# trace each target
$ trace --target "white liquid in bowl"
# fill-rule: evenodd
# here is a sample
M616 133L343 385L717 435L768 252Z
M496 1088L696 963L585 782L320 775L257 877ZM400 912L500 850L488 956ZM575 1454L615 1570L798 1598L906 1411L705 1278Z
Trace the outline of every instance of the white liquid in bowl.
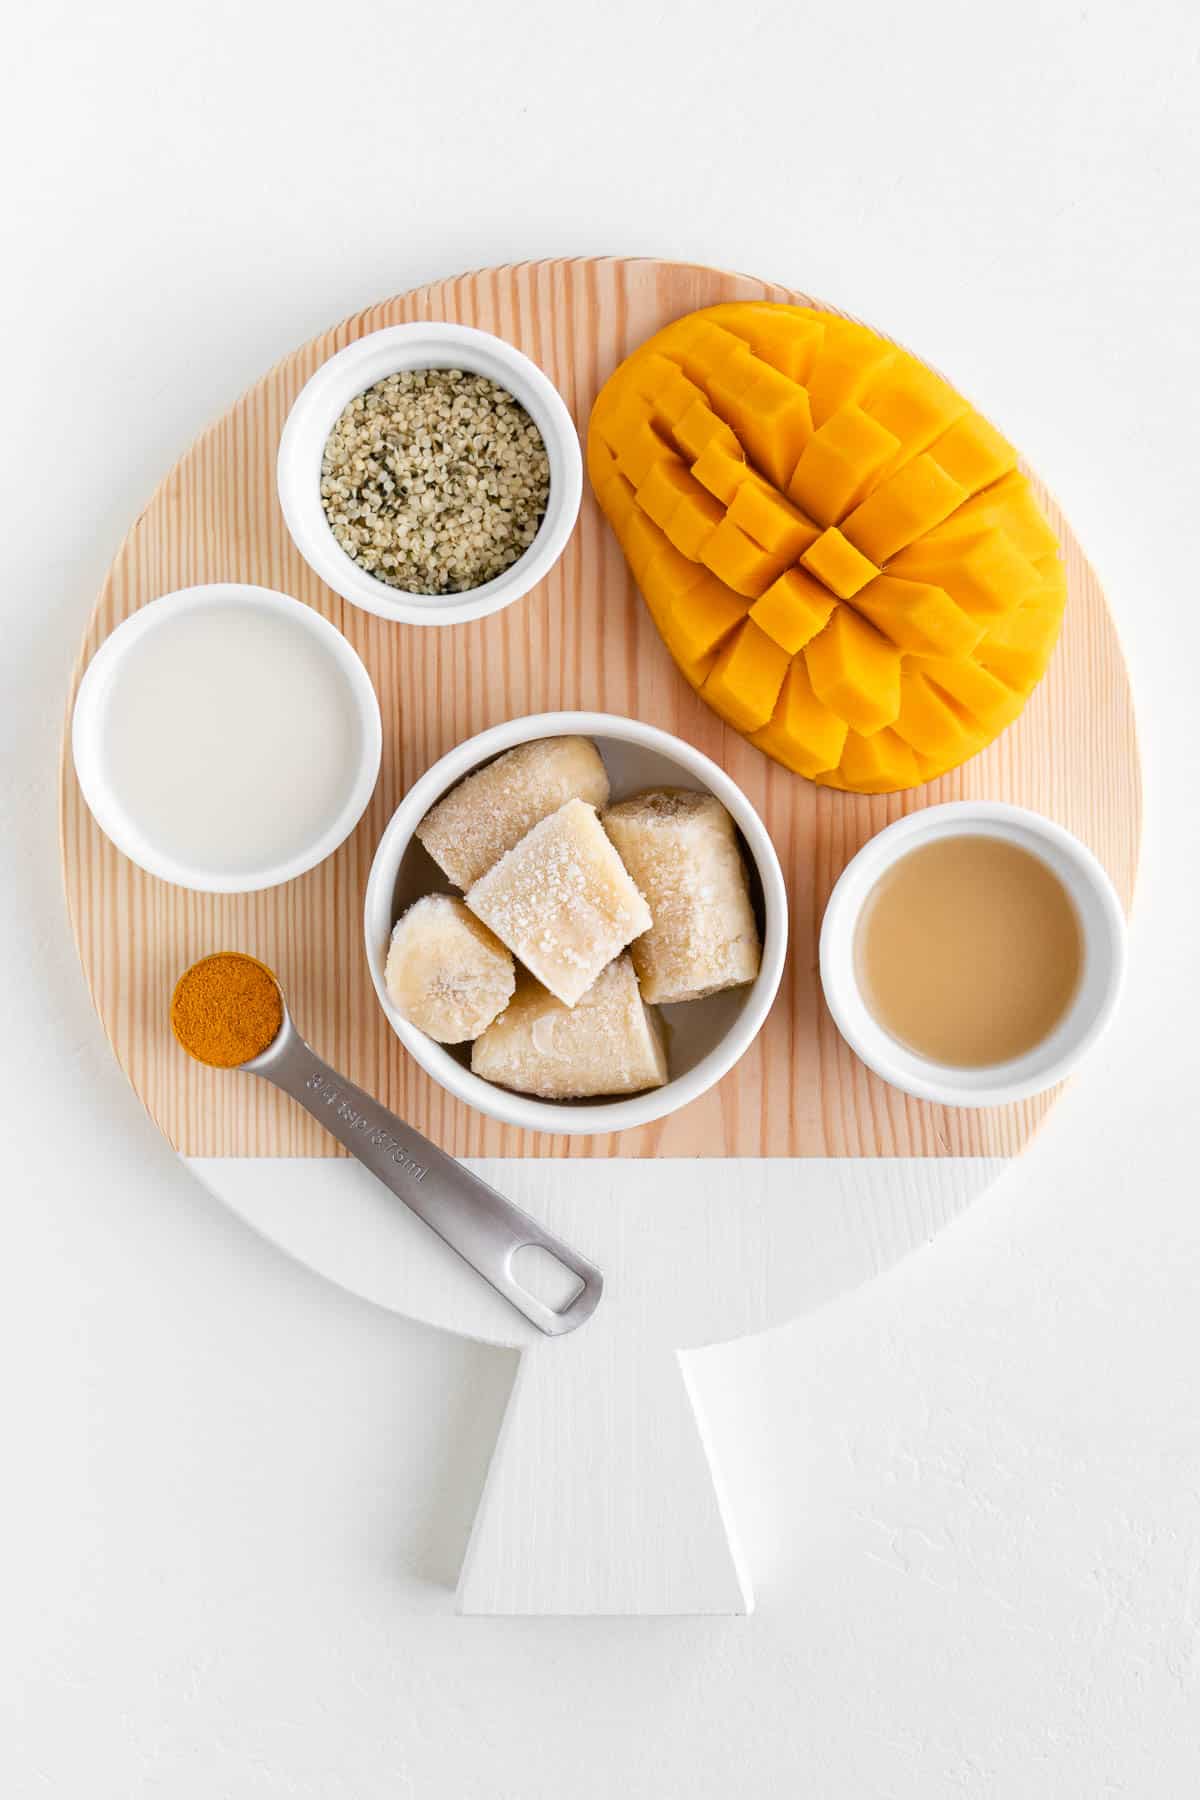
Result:
M105 782L134 829L159 852L185 866L233 878L288 862L326 831L349 799L364 752L363 733L348 677L302 623L251 604L232 602L169 614L128 648L115 669L105 698L101 753Z

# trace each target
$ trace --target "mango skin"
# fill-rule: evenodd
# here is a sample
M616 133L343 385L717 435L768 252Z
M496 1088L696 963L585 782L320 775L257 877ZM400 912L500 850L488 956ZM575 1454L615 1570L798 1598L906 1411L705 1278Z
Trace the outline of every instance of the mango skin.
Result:
M626 358L600 390L586 441L589 477L665 643L687 680L727 723L788 769L829 787L860 793L898 792L936 778L984 748L1017 717L1046 668L1060 632L1067 580L1055 534L1042 513L1011 445L943 379L869 329L812 308L766 302L735 302L699 310L669 324Z

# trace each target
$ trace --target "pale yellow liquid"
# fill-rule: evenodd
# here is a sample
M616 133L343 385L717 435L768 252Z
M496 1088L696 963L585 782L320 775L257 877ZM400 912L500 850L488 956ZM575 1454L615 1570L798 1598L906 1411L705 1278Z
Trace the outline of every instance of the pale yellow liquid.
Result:
M1074 903L1048 865L1018 846L995 837L966 835L936 840L909 853L882 877L865 904L856 932L855 961L859 986L876 1021L897 1040L927 1059L950 1066L981 1067L1005 1062L1029 1052L1047 1037L1065 1013L1077 990L1083 963L1082 934Z

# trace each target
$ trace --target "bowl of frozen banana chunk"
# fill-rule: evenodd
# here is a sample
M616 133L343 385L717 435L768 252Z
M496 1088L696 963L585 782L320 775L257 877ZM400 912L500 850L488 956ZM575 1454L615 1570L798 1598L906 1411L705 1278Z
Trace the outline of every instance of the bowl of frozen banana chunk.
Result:
M409 790L383 835L368 879L364 913L366 953L385 1018L416 1061L450 1093L494 1118L523 1129L580 1135L615 1132L661 1119L705 1093L733 1067L759 1033L780 985L787 940L787 897L778 858L760 817L735 783L709 758L661 729L614 715L564 711L512 720L473 737L442 758Z

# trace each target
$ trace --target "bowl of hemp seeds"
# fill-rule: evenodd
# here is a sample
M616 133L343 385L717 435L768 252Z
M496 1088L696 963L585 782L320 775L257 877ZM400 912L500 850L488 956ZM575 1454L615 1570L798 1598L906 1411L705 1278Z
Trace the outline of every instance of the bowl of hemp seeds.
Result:
M577 519L583 486L579 437L562 397L540 368L511 345L488 333L445 321L394 326L366 335L325 361L299 394L285 422L277 462L277 493L294 544L322 581L350 602L383 617L414 624L452 624L487 616L523 596L550 571L565 547Z

